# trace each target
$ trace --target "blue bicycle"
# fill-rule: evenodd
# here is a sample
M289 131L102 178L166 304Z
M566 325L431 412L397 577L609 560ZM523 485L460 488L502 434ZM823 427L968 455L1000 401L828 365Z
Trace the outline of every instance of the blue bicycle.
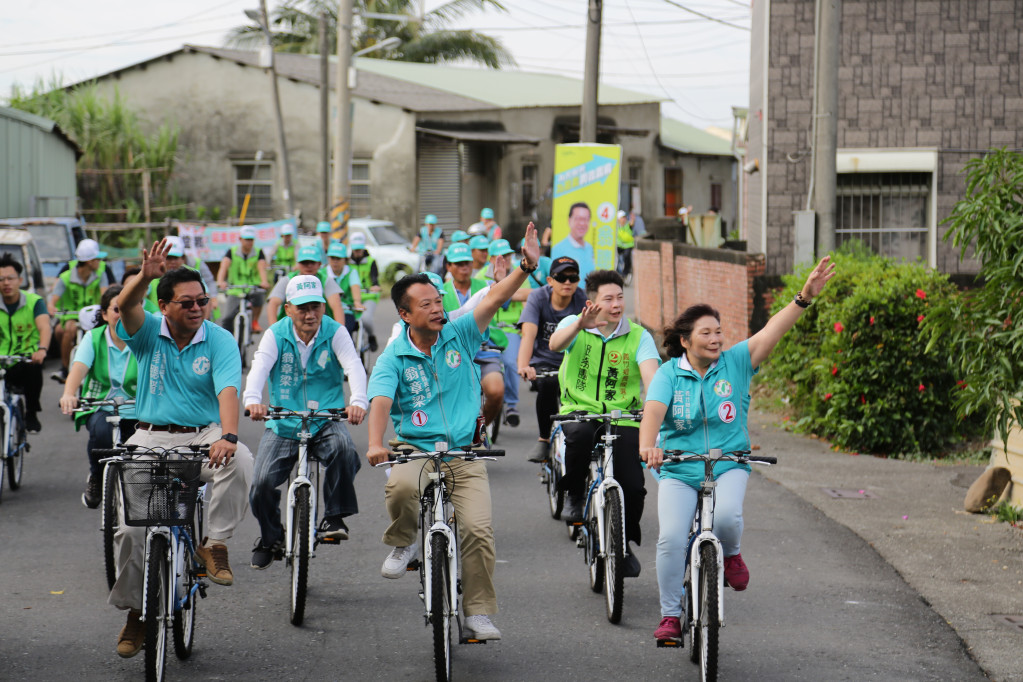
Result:
M29 362L31 357L9 355L11 356L0 356L0 421L0 457L4 460L0 465L0 497L2 497L4 471L8 475L8 485L11 490L17 490L21 486L24 462L24 456L30 449L27 439L27 432L24 422L24 416L26 408L25 398L22 394L7 390L6 375L9 368L19 362Z

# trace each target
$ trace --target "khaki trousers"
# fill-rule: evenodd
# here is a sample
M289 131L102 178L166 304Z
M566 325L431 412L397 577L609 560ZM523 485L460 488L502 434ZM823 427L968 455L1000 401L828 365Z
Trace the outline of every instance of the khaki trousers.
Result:
M498 609L493 579L496 555L491 513L491 499L487 470L484 462L469 462L456 459L442 464L455 512L459 534L464 615L496 614ZM419 494L430 482L426 474L434 469L434 462L413 461L393 466L385 488L385 505L392 521L383 536L383 542L393 547L409 546L418 540Z
M253 473L253 457L247 447L239 441L235 454L227 465L216 469L203 465L201 479L209 485L205 498L205 533L207 537L223 541L231 537L234 530L248 513L248 493ZM122 509L119 513L120 526L114 537L114 555L117 566L117 577L108 599L108 603L119 608L141 610L142 606L146 528L125 526ZM145 448L169 447L196 444L211 444L220 439L222 432L219 424L211 424L198 433L174 434L164 431L137 430L127 442ZM203 538L195 538L198 544Z

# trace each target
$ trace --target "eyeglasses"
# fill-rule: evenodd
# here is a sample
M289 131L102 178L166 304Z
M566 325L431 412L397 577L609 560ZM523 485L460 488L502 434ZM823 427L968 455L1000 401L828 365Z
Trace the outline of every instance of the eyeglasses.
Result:
M187 310L191 309L194 305L198 304L199 307L205 307L209 303L210 299L209 297L202 297L202 298L191 300L184 300L180 301L176 300L171 300L166 302L179 304L183 309Z
M550 277L559 283L567 283L565 282L577 283L580 281L580 277L578 274L574 274L558 273Z

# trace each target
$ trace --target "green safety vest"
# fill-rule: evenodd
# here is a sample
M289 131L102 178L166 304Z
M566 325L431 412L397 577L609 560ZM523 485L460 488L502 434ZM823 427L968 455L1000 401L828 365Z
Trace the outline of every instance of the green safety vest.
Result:
M106 338L107 325L103 325L90 331L88 340L82 342L91 342L94 352L94 359L93 364L81 388L81 398L104 400L110 392L112 384L109 374L108 359L108 346ZM131 352L124 375L121 379L121 385L127 394L134 397L136 393L138 371L136 358ZM86 422L87 418L99 408L93 408L86 412L80 412L75 415L76 432Z
M247 259L243 257L238 246L230 249L231 259L227 279L229 284L246 285L258 285L260 281L258 267L258 251L255 247ZM243 292L237 289L232 290L228 288L227 295L242 296Z
M279 240L271 262L275 266L282 266L290 268L296 266L295 255L295 243L293 239L291 246L284 246Z
M324 269L320 269L315 276L321 281L321 286L325 287L326 275ZM284 303L282 303L278 311L277 321L283 320L286 316ZM325 317L333 319L333 313L329 304L325 304ZM296 271L288 274L288 279L290 279L302 274Z
M507 309L503 307L499 307L493 319L493 323L501 323L511 325L517 325L524 307L524 302L520 301L510 301L507 306ZM482 274L489 269L485 268L481 273L481 277L485 277L485 281L489 284L494 284L494 280L490 277ZM529 289L529 284L526 282L522 288Z
M461 306L452 280L447 280L444 285L444 291L441 292L443 296L443 304L447 313L457 309ZM502 349L506 348L508 342L505 332L492 324L488 326L489 332L489 340L487 343ZM470 279L470 298L482 289L489 285L487 281L477 278Z
M566 353L559 371L559 382L562 388L560 414L566 414L580 410L589 413L606 413L612 410L633 410L641 407L641 375L636 358L644 328L628 319L629 333L604 342L601 336L582 331L577 336L570 352ZM637 422L622 421L619 425L639 426Z
M147 294L143 301L144 310L155 314L159 314L159 301L157 293L157 289L160 279L152 280L148 289ZM197 272L200 272L198 268L186 264L182 266ZM204 292L206 291L206 284L203 280L202 284Z
M65 289L58 301L58 308L69 313L66 319L72 319L70 313L74 311L74 318L77 318L78 311L89 305L99 304L101 300L103 279L106 269L106 262L101 262L93 281L87 286L71 281L71 274L76 268L79 262L75 260L69 262L67 270L60 274L59 279L64 283Z
M328 265L320 270L322 277L331 277L338 285L341 290L341 300L345 311L354 312L354 296L352 292L350 282L352 273L356 271L349 266L348 271L339 276L334 276Z
M380 292L370 292L369 289L371 285L370 272L371 268L375 261L372 256L368 256L359 263L352 261L348 264L358 272L361 282L363 281L362 302L380 301Z
M622 249L633 248L635 245L635 240L631 226L627 222L623 225L618 226L617 231L617 246Z
M33 312L37 301L43 298L36 294L22 290L20 294L19 306L13 314L9 313L5 303L0 306L0 354L7 355L30 355L38 349L40 337Z

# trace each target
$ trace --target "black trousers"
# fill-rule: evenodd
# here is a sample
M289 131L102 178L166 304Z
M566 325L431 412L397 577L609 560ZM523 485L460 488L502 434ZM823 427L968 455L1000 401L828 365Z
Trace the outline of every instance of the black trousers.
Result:
M6 378L9 390L14 389L24 395L26 400L26 408L29 413L34 414L41 411L40 396L43 384L43 369L41 364L39 365L26 362L20 362L7 370Z
M537 396L535 402L535 407L540 438L549 439L551 431L551 416L559 412L559 402L560 388L558 376L536 378L535 382L537 389ZM557 368L547 365L539 365L534 368L539 372L546 371Z
M641 544L640 521L643 513L645 497L644 472L639 455L639 429L635 427L612 427L620 437L614 441L612 453L615 479L621 487L624 495L625 529L625 541ZM582 495L586 492L585 488L589 464L595 447L602 444L599 438L603 433L603 425L594 422L566 423L562 425L566 441L566 472L560 487L570 495Z

